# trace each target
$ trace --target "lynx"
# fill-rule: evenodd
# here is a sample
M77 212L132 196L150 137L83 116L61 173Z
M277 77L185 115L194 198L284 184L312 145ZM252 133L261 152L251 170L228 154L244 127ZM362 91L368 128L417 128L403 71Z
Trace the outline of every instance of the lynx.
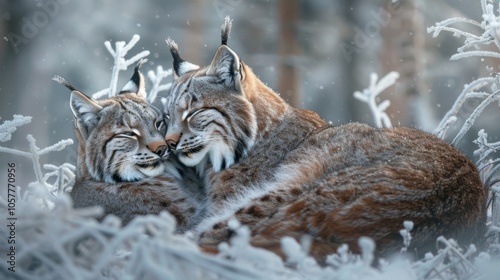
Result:
M403 240L399 232L405 221L414 221L413 240L410 250L421 255L431 248L439 235L457 239L464 244L475 243L485 228L485 193L475 165L455 148L430 134L410 128L377 129L360 123L333 126L326 123L316 113L291 107L274 91L262 83L252 71L227 44L231 24L227 19L221 31L222 43L208 66L200 67L181 58L177 45L168 38L167 43L173 58L173 67L176 77L165 105L167 124L166 142L182 163L195 167L204 180L204 187L207 197L207 217L195 228L200 244L208 251L216 251L219 243L229 240L233 233L227 224L230 219L237 219L251 230L253 245L273 251L284 257L280 244L281 237L290 236L298 240L305 236L311 237L310 255L321 261L329 254L335 253L340 244L347 244L355 252L359 249L357 243L361 236L371 237L377 245L377 256L386 256L401 249Z
M135 68L132 78L117 96L102 100L93 100L59 77L54 79L71 89L70 106L75 118L75 131L78 141L78 150L76 182L70 195L76 208L95 206L102 206L105 214L115 214L127 225L137 215L156 214L165 209L177 219L179 233L196 225L201 217L204 196L196 177L190 175L190 171L169 158L169 152L164 140L165 126L163 115L159 110L146 102L143 77L139 70L142 61Z

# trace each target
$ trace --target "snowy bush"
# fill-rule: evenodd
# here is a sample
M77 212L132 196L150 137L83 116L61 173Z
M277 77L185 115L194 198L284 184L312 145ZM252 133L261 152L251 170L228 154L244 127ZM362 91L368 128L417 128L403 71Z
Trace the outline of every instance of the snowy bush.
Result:
M99 208L73 209L68 195L75 178L75 166L66 163L60 166L48 165L41 166L40 158L74 143L70 138L43 149L37 148L34 136L27 135L27 152L0 146L0 151L32 159L36 180L25 189L18 186L9 186L5 197L0 197L0 211L11 227L1 227L0 232L4 241L0 243L2 254L7 255L7 261L0 262L0 279L341 279L499 279L500 267L498 256L500 249L500 188L497 174L500 167L500 142L489 142L486 131L481 130L476 141L478 148L475 153L484 184L491 191L489 203L489 252L478 252L473 245L465 249L461 248L452 240L438 238L437 243L443 248L436 255L428 254L421 260L411 261L399 255L390 260L381 260L377 268L373 267L374 242L368 238L359 239L361 255L353 255L346 246L341 246L337 253L328 257L326 266L320 266L307 253L307 238L300 244L290 237L282 240L283 251L288 258L284 261L269 251L252 247L249 243L249 229L233 220L230 224L236 234L229 244L220 244L220 254L213 256L202 253L189 234L175 235L175 219L167 213L138 217L124 227L116 217L108 216L100 223L94 218L102 212ZM427 30L437 36L442 31L452 31L456 37L466 37L464 45L452 59L475 56L484 57L500 57L500 6L482 0L483 20L479 22L467 19L451 19L438 23ZM500 99L500 76L492 76L477 79L466 85L452 108L444 118L435 132L440 137L447 137L448 127L457 120L456 115L467 98L479 98L483 100L465 122L452 143L457 143L470 128L485 107ZM378 94L394 83L398 77L398 73L391 73L377 82L377 75L372 75L369 88L354 94L356 98L369 104L378 126L391 127L391 122L384 110L389 106L389 101L376 102ZM149 52L143 51L129 59L124 58L140 38L136 34L129 43L117 42L114 50L109 41L104 44L115 60L109 87L93 95L94 99L115 94L119 72L147 56ZM149 71L148 76L153 86L147 98L152 103L160 92L169 88L170 84L162 84L162 80L170 76L171 71L158 66L156 72ZM0 125L0 142L6 144L19 126L28 125L32 117L16 116ZM405 222L401 227L403 254L411 241L412 222ZM483 31L479 36L450 26L459 22L471 23ZM496 45L497 52L480 50L483 45Z
M451 18L438 23L427 30L432 33L435 38L443 31L452 32L455 37L465 37L464 45L458 49L456 54L451 57L452 60L475 57L480 58L483 62L487 57L500 58L500 3L485 0L481 0L483 18L482 22L461 18ZM469 130L487 106L496 103L500 106L500 75L493 72L494 67L485 66L492 76L479 78L466 85L451 109L444 117L436 130L437 135L444 138L450 125L456 122L458 112L467 99L478 99L482 100L467 118L452 142L453 144L457 144ZM490 198L488 204L490 222L490 241L496 245L499 241L499 234L497 229L500 225L500 207L499 178L497 174L500 168L500 142L488 143L487 134L484 130L480 130L477 138L474 142L479 147L473 154L479 158L476 163L480 171L483 183L490 192ZM471 24L481 30L481 34L475 34L463 31L451 26L458 23ZM484 50L488 45L493 45L496 51ZM493 248L499 246L492 244ZM496 250L498 255L498 247Z

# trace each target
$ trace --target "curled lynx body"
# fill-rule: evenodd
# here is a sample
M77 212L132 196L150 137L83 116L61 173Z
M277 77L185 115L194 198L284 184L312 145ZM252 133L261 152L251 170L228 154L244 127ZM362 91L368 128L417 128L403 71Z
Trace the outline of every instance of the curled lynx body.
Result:
M223 155L236 158L228 165L214 164L211 153L200 155L204 160L189 163L202 165L207 202L206 217L196 228L200 245L209 250L216 250L218 244L229 240L234 232L228 225L229 220L235 218L250 228L253 245L271 250L283 256L280 240L287 235L299 240L304 236L311 236L310 254L318 260L324 261L326 256L335 252L341 244L348 244L353 251L358 250L358 238L365 236L373 238L377 246L377 256L385 256L398 251L404 244L399 232L406 220L414 221L413 238L410 251L422 255L433 248L437 237L457 238L461 244L480 243L484 229L486 196L476 168L463 154L449 144L427 133L408 128L378 129L356 123L339 126L330 126L315 113L290 107L274 92L262 83L247 65L243 63L225 42L218 49L211 64L203 68L195 68L183 74L173 83L171 95L166 103L166 113L171 116L166 137L179 136L173 151L182 157L192 155L180 143L197 135L206 140L202 146L214 145L233 135L242 126L232 121L244 119L252 127L256 127L256 134L247 134L245 153L240 158L229 152ZM197 120L196 112L212 110L217 107L216 112L206 114L204 130L194 133L192 127ZM250 114L232 109L239 104L251 107ZM220 122L227 122L238 129L219 130ZM191 119L178 120L193 115Z
M305 234L312 236L311 254L319 260L336 251L337 247L345 243L356 251L359 237L369 236L376 241L379 256L397 252L402 245L399 233L404 221L409 220L414 222L412 250L421 256L433 247L436 237L441 235L457 239L463 244L480 241L485 221L484 210L485 195L473 164L447 143L419 131L409 129L377 130L358 123L329 128L310 138L298 151L283 162L293 172L299 165L303 169L294 176L290 173L286 175L296 179L287 181L280 187L238 209L233 216L252 228L254 245L272 249L280 253L280 239L285 236L292 236L299 240ZM202 243L210 244L227 238L229 230L223 221L202 234ZM300 149L307 150L310 157L302 157ZM314 142L327 143L319 148ZM315 146L306 148L310 142Z
M175 217L177 224L177 231L182 232L191 229L200 222L203 215L203 207L199 207L203 202L203 190L190 189L190 186L199 184L193 182L189 183L185 181L182 184L171 176L158 176L160 177L148 178L135 182L123 182L112 184L97 181L87 178L78 180L75 185L71 194L75 208L82 208L94 206L98 206L102 207L104 211L104 215L112 214L120 218L123 224L128 224L134 217L145 215L157 215L162 211L166 211Z

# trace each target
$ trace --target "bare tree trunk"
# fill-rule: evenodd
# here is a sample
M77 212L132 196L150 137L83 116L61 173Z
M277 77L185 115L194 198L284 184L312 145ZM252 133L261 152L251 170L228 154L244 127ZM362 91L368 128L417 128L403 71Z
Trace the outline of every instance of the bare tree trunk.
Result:
M418 8L418 5L412 1L401 1L396 13L392 13L389 25L383 29L382 34L384 42L384 46L381 52L381 60L383 63L384 74L392 71L396 71L400 73L400 78L397 83L394 90L395 94L389 98L392 104L387 111L396 126L400 125L405 126L415 125L421 128L428 128L424 126L432 126L432 112L427 103L429 98L428 93L428 86L423 76L425 59L425 27L421 12Z
M182 48L184 50L181 55L187 59L194 64L205 65L206 62L202 61L203 57L200 51L203 45L204 32L203 27L203 15L205 14L206 6L207 1L199 0L190 1L189 10L188 32L186 32L185 43Z
M278 0L278 9L280 29L279 36L279 57L278 90L282 98L293 106L299 106L299 77L298 70L295 64L297 55L299 54L299 48L297 40L297 30L296 28L298 16L298 0Z

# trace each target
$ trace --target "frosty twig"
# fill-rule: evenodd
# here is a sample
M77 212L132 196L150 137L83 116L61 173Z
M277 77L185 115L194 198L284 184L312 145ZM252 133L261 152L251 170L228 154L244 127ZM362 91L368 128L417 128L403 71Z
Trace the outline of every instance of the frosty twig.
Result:
M17 127L30 123L32 118L30 116L14 115L13 120L9 121L5 121L4 123L0 124L0 142L5 142L10 140L11 138L11 134L16 131Z
M114 65L112 71L111 80L109 88L107 88L96 93L92 96L95 100L106 95L109 97L116 95L117 91L117 87L119 72L123 70L127 70L127 67L135 63L141 59L144 58L151 53L147 50L142 51L129 59L125 59L125 57L130 50L135 46L140 39L139 35L135 34L132 38L128 44L123 41L119 41L115 43L115 49L112 48L110 41L105 41L105 45L109 53L113 56L114 60Z
M389 128L393 126L392 125L390 119L385 111L390 105L390 101L385 100L378 104L376 99L380 93L386 89L394 84L399 77L399 73L395 72L390 72L385 76L377 82L378 78L377 74L372 73L369 87L361 92L357 91L354 93L354 97L363 102L368 104L373 115L376 127L385 127Z
M172 70L170 69L166 70L165 71L161 65L159 65L156 70L156 72L152 71L152 70L147 73L149 78L153 84L153 85L147 99L149 103L153 103L153 102L156 98L159 92L168 90L171 87L171 83L163 84L161 84L162 80L166 78L171 75L172 75Z
M67 146L73 144L73 140L71 139L62 140L57 143L43 149L40 149L36 144L35 138L31 134L26 137L29 144L29 152L4 147L0 147L0 152L7 153L28 158L32 160L34 170L36 178L36 184L42 188L38 190L45 193L53 190L66 189L70 188L73 184L72 178L74 178L74 166L64 163L60 172L44 174L40 162L40 156L53 152L62 150ZM11 134L21 125L27 124L31 121L31 117L26 117L19 115L15 115L13 121L6 121L0 125L1 140L4 142L11 139ZM47 179L55 176L55 181L53 185L47 182ZM43 198L42 201L46 207L49 207L46 200L48 198ZM47 166L51 171L56 171L51 164ZM56 192L60 194L62 192L58 191Z

